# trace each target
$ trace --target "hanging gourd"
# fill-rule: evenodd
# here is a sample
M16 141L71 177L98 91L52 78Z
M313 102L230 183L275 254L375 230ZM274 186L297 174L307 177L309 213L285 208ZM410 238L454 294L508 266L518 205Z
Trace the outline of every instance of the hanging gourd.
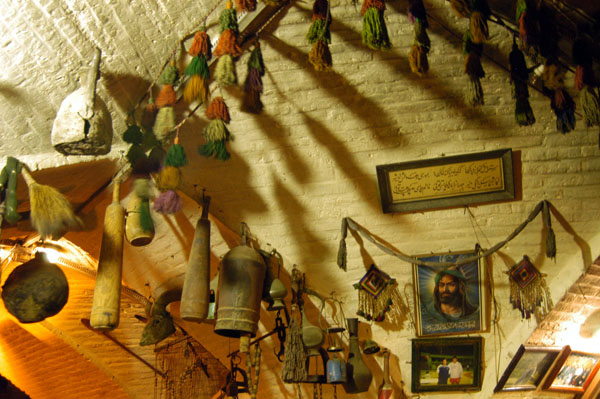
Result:
M215 77L218 83L223 86L233 85L237 84L237 74L234 62L234 58L239 57L242 51L237 42L238 38L238 31L237 14L231 1L229 0L225 8L222 12L219 18L221 33L216 47L213 54L218 57L217 64L215 71Z
M167 140L169 135L175 128L175 117L174 106L177 100L176 93L174 89L174 85L178 78L178 73L173 61L165 68L157 82L163 85L158 95L155 99L155 105L159 108L155 121L153 129L154 134L159 141Z
M184 100L190 103L197 100L203 103L207 101L208 97L208 88L210 77L210 70L207 62L212 58L212 46L210 42L210 38L206 32L206 27L204 27L195 34L193 42L188 52L193 58L183 74L189 77L184 90Z
M215 156L216 158L225 161L231 157L225 146L225 142L229 140L230 134L226 126L230 121L230 117L227 105L222 97L215 97L208 106L206 112L206 116L211 120L208 125L204 128L202 133L207 142L198 149L199 154L208 157Z
M245 111L259 114L263 108L263 104L261 100L261 95L263 91L263 87L262 76L264 76L265 68L259 41L257 39L254 45L255 46L251 53L247 64L248 70L244 85L244 95L242 107Z
M426 11L422 0L409 0L408 13L409 21L413 24L414 34L414 38L413 43L409 52L409 64L412 72L420 76L422 76L429 71L429 67L427 55L430 49L430 40L427 33L428 23Z
M535 118L529 102L529 94L528 85L529 73L524 55L519 49L515 41L513 41L513 45L509 57L510 71L510 75L512 87L512 97L516 100L515 111L515 121L521 126L527 126L535 123Z
M465 56L464 72L468 78L468 90L466 98L467 103L472 106L483 105L484 103L484 96L480 79L486 76L481 63L481 58L484 45L475 43L471 40L471 33L468 29L463 38L463 53Z
M330 11L329 0L314 0L313 9L312 22L306 37L309 43L313 45L309 53L309 61L317 71L327 71L331 69L332 63L332 57L329 48L331 41L330 26L332 21Z
M376 50L389 49L391 46L384 17L384 12L386 8L384 0L364 0L361 11L361 15L363 16L362 35L362 42L370 48Z

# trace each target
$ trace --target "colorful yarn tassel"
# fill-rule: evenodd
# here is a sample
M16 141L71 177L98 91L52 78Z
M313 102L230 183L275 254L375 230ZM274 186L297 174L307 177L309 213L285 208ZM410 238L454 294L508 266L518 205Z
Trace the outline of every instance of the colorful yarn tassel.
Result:
M374 50L389 49L391 46L384 18L384 12L386 8L384 0L364 0L361 12L362 17L363 15L362 36L363 44Z
M183 147L179 142L179 138L177 136L173 143L167 152L164 163L167 166L181 167L188 164L188 160Z
M194 57L184 72L185 75L190 77L184 90L184 101L191 102L198 100L202 102L206 102L208 98L208 86L210 78L210 70L208 66L208 61L212 57L212 53L210 39L204 28L195 34L193 42L188 53Z
M257 1L255 0L236 0L236 7L239 12L251 12L256 10L257 5Z
M410 21L413 25L414 33L414 38L413 43L409 51L409 64L412 72L420 76L422 76L428 72L429 68L427 55L430 49L430 40L427 33L428 23L425 7L422 0L410 0L407 13Z
M513 97L516 101L515 114L515 121L521 126L528 126L535 123L535 118L529 102L528 80L529 74L524 55L519 49L515 42L513 42L512 50L509 56L510 72L512 87L512 91Z
M169 191L162 192L154 201L153 209L157 212L163 214L172 214L176 213L180 211L182 207L182 200L180 196L173 190L167 190Z
M537 9L531 0L517 0L516 11L516 23L519 27L520 48L528 55L536 58L538 49L539 38L538 17Z
M238 38L238 34L237 15L236 10L232 8L233 6L231 1L228 1L226 9L221 14L219 19L221 30L221 34L213 55L219 57L216 69L215 76L220 85L224 86L237 84L237 74L235 69L234 58L240 56L242 51L237 42Z
M549 61L544 64L542 75L543 87L543 91L550 99L550 105L557 118L556 123L556 130L564 134L568 133L575 128L576 121L574 113L575 109L575 104L571 96L564 88L564 79L565 71L558 65L551 61Z
M483 49L483 45L474 43L471 39L471 34L468 30L463 37L463 52L465 55L465 64L464 71L468 78L468 93L466 99L471 106L484 105L484 97L480 79L486 76L481 63L481 57Z
M262 77L265 73L265 69L259 42L257 41L254 48L251 53L248 62L248 71L244 85L244 95L242 107L245 111L259 114L263 108L263 104L261 100L261 96L263 89Z
M309 43L314 45L309 53L309 61L317 71L327 71L331 69L332 63L332 57L328 46L331 42L330 25L332 20L331 17L328 0L314 0L313 9L312 22L306 37Z
M470 22L470 29L472 41L477 44L483 43L489 39L489 34L488 21L491 11L486 0L474 0L471 5Z
M211 120L207 126L203 129L203 135L207 142L198 149L199 154L208 157L215 156L217 159L224 160L230 159L230 155L226 148L225 143L231 137L226 126L230 121L230 117L228 109L222 97L217 97L212 100L207 109L206 116Z
M178 78L178 72L172 60L162 73L158 80L158 83L164 85L154 102L159 109L158 113L156 116L153 128L154 134L158 140L163 141L167 139L170 133L175 128L175 115L173 107L176 102L176 94L173 87Z

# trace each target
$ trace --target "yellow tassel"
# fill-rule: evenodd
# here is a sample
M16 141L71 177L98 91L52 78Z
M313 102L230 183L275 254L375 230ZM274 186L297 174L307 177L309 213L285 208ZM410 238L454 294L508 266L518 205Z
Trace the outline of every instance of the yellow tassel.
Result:
M309 53L309 60L313 66L317 71L327 71L331 70L332 63L332 59L330 51L327 42L323 40L317 40Z
M178 167L170 166L165 166L155 177L157 188L162 192L170 190L175 190L179 186L181 178L181 173Z
M215 71L215 77L218 82L223 85L233 85L237 84L237 75L232 55L227 54L219 57Z
M186 86L184 90L184 100L189 103L193 102L197 100L201 101L202 103L206 101L207 97L207 86L205 80L201 76L197 75L192 75Z
M411 71L419 76L425 75L428 71L429 67L428 62L427 53L423 47L417 44L412 44L409 54L409 62Z
M174 129L175 125L175 117L173 107L166 107L160 108L156 117L153 129L153 131L157 139L162 141L162 140L166 139L170 132Z

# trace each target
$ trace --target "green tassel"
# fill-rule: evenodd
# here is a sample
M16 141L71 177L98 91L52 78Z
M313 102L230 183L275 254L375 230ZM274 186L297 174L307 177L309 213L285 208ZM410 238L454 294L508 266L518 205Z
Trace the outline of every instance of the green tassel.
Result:
M165 84L169 84L174 85L178 78L178 72L175 66L169 64L164 70L158 80L158 84L165 85Z
M153 221L150 212L149 199L144 199L140 204L140 224L141 228L145 231L153 231L154 227Z
M213 119L203 130L203 135L207 141L212 141L229 140L229 132L223 120L219 119Z
M167 152L165 160L165 166L172 166L179 167L187 165L188 161L183 146L180 144L173 144Z
M235 9L231 8L232 9L227 9L223 10L219 17L219 21L221 30L221 32L225 31L226 29L230 29L237 33L238 31L237 17L237 13Z
M123 139L126 143L135 144L142 144L143 142L144 135L139 126L135 125L130 125L122 135Z
M535 123L535 117L531 108L529 101L527 97L522 96L516 98L515 118L516 122L521 126L527 126L531 125Z
M255 69L259 71L260 75L263 76L265 72L265 68L261 50L259 46L256 46L252 51L248 62L248 66Z
M204 156L209 157L214 155L217 159L225 161L229 159L230 155L227 150L225 146L225 141L209 141L198 149L199 154Z
M312 23L306 36L307 39L310 44L314 44L319 39L326 41L329 45L331 42L331 36L329 26L330 25L326 19L315 19Z
M215 71L215 77L219 84L226 86L231 85L237 85L237 75L232 55L227 54L219 57Z
M184 73L187 76L198 75L206 80L210 78L210 72L205 55L199 55L194 57L186 69Z
M363 43L373 50L388 49L391 47L387 30L383 16L383 12L374 7L370 7L365 11L363 19L362 38Z
M584 117L585 121L588 126L600 125L600 101L598 93L597 88L593 88L587 85L585 85L582 89L579 95L580 102L583 109Z
M517 1L516 10L516 16L515 20L518 21L519 21L520 18L522 13L526 11L527 11L527 0L519 0Z

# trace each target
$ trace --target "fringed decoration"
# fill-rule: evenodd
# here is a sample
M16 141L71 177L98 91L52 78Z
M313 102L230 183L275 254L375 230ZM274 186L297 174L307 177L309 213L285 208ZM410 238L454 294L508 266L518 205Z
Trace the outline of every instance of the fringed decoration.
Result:
M463 52L465 55L465 63L464 72L468 77L468 93L466 99L471 106L484 105L484 97L480 79L486 76L481 63L481 57L483 49L483 45L474 43L471 39L470 31L467 31L464 36L463 43Z
M194 39L190 48L188 52L193 58L199 55L203 55L207 61L211 59L212 55L212 45L209 36L206 31L206 27L204 27L195 33Z
M185 101L190 103L197 100L201 101L203 104L208 98L208 80L203 78L198 75L192 75L186 84L183 96Z
M483 43L489 39L489 35L488 20L491 13L487 0L474 0L472 3L470 18L470 29L472 41L477 44Z
M248 71L244 85L244 95L242 107L245 111L258 114L262 111L263 107L261 96L263 89L262 77L265 73L265 69L262 54L260 47L260 43L257 41L254 48L251 53L248 62Z
M347 249L345 240L347 236L348 225L346 218L342 219L341 235L338 252L337 257L337 263L338 267L347 272Z
M179 76L177 68L176 68L173 60L171 63L165 67L159 78L157 83L163 85L175 85L176 81L177 81Z
M551 219L549 207L550 205L548 201L544 199L542 209L542 215L543 223L545 227L546 231L546 256L549 258L555 258L556 254L556 241L554 232L551 225Z
M257 1L255 0L236 0L236 5L237 11L242 12L251 12L256 10L257 5Z
M167 190L169 191L162 192L154 201L153 209L157 212L163 214L174 214L180 211L182 207L182 200L180 196L173 190Z
M173 84L165 84L161 89L158 95L155 100L155 103L158 108L162 108L168 106L172 106L176 104L177 98L176 93L172 85Z
M516 101L515 114L515 121L521 126L528 126L535 123L535 118L529 102L528 80L529 74L524 55L519 49L515 42L513 42L512 50L509 56L510 72L512 87L512 91L513 97Z
M178 137L176 137L174 143L172 144L167 152L164 163L167 166L181 167L188 164L188 160L183 147L179 142Z
M228 124L230 121L230 116L227 105L222 97L215 97L211 102L207 108L205 112L207 118L211 120L216 119L221 119L224 123Z
M329 48L331 41L330 25L331 23L331 16L329 8L329 2L326 0L314 0L313 9L312 22L306 37L308 42L314 45L309 53L309 61L317 71L327 71L331 69L332 63L332 57Z
M428 24L425 13L425 18L418 17L410 18L415 20L413 25L414 33L414 40L409 53L409 64L412 72L420 76L422 76L429 71L429 67L427 55L430 48L430 41L426 29ZM416 2L421 0L412 0Z
M223 121L219 119L216 119L209 122L209 123L203 130L203 135L207 141L204 145L198 148L198 154L208 157L214 156L218 159L224 161L230 158L230 155L226 148L225 143L229 138L230 134Z
M233 58L231 55L227 54L219 57L215 71L215 78L219 84L225 86L236 85L238 80L237 79L237 74Z
M385 319L385 315L391 308L393 302L392 297L397 282L384 272L379 269L373 264L358 283L354 284L354 288L358 290L358 308L357 315L363 317L369 321L381 322Z
M207 61L211 59L212 55L212 47L210 42L210 38L206 32L205 26L195 34L193 43L188 51L189 54L194 57L184 72L185 75L190 77L184 90L184 100L189 103L198 100L204 103L208 98L208 88L210 77L210 71Z
M532 314L535 315L538 322L549 313L553 305L550 292L543 276L531 262L527 256L524 256L522 260L508 271L510 288L510 301L514 309L519 309L523 319L530 319Z
M159 109L153 128L153 132L157 139L161 141L165 140L167 138L171 131L173 131L175 127L175 115L173 107L166 106Z
M538 14L534 4L530 4L531 0L517 0L516 11L516 23L519 27L520 49L530 56L535 57L537 51L539 38L538 21Z
M140 224L141 228L145 231L153 231L154 227L154 224L151 216L149 204L150 192L150 180L145 178L139 178L134 181L133 185L133 189L136 195L142 200L140 204L139 210L140 214Z
M455 13L458 17L467 18L469 18L471 14L471 8L470 1L468 0L449 0L451 8L452 8Z
M600 125L600 96L597 87L590 87L589 85L585 85L580 92L579 96L579 100L580 104L583 109L584 119L588 127L596 125L596 126Z
M162 192L170 190L175 190L179 186L181 179L181 172L178 167L170 166L164 166L155 177L156 185L158 189Z
M285 347L284 351L285 355L282 370L282 379L285 383L304 382L307 377L307 373L306 362L307 356L302 339L302 331L296 315L292 312L287 330L287 336L285 342Z
M222 32L217 45L214 51L214 55L217 57L228 54L234 57L237 57L241 55L242 51L237 42L237 33L232 29L227 29Z
M384 0L364 0L361 12L363 16L362 35L363 44L374 50L389 49L391 46L384 17L384 12L386 8Z

